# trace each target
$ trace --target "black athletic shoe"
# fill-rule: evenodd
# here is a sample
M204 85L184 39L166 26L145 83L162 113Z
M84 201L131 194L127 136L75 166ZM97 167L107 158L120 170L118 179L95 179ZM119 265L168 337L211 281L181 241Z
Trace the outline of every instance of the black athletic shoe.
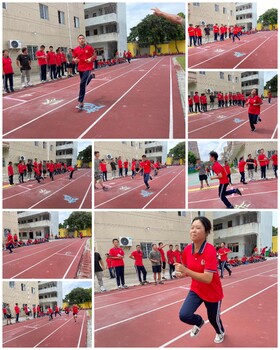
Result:
M107 187L103 187L103 190L106 191L109 189Z
M227 209L234 209L234 206L230 205L232 206L227 207Z
M233 271L229 271L229 276L231 276L232 272Z
M237 188L236 191L237 194L242 195L241 191Z
M150 188L150 186L147 186L146 189L149 190Z

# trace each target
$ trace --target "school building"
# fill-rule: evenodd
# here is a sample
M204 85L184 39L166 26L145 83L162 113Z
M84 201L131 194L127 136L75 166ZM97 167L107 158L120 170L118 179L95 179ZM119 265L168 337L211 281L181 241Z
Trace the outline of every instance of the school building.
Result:
M59 220L59 213L56 211L21 211L17 212L18 220L19 239L21 239L24 241L30 239L34 240L35 239L45 238L47 237L51 240L55 238L58 234Z
M167 159L168 151L168 143L164 141L145 141L145 152L144 152L149 160L159 161L161 164L165 164Z
M258 90L258 95L260 96L264 94L264 72L262 71L247 71L241 73L241 78L242 92L245 96L249 96L254 88Z
M40 306L42 306L44 311L47 311L48 307L52 307L53 311L55 306L62 307L63 303L62 285L62 281L38 281L38 286L39 302Z
M206 25L210 25L211 29L215 24L223 24L228 26L236 24L236 7L235 2L188 2L188 24L198 25L202 26L202 28Z
M104 59L113 58L117 50L122 55L124 50L127 50L127 39L126 16L126 2L118 2L116 3L84 3L85 29L87 42L95 48L99 59Z
M199 94L204 93L208 98L212 91L215 95L219 92L225 93L232 92L232 93L241 92L241 72L229 71L188 71L188 95L194 96L196 90Z
M218 245L224 241L232 251L229 255L229 257L238 256L240 259L244 254L248 256L252 255L252 251L256 246L259 252L264 247L268 247L272 252L272 233L273 211L240 211L238 212L234 211L229 213L216 211L213 215L214 235L214 244Z
M277 150L277 143L274 141L265 141L267 142L253 141L248 142L240 141L228 141L226 147L224 147L224 152L219 157L223 163L226 159L235 165L233 166L237 166L239 161L240 157L245 156L243 157L247 159L248 154L252 154L252 158L258 157L260 153L261 148L264 148L264 153L269 159L273 153Z
M197 158L201 159L200 158L200 154L198 146L197 141L189 141L188 144L188 152L191 152L195 154Z
M17 302L20 309L20 316L25 316L25 312L22 310L23 306L27 304L31 311L33 306L37 306L39 303L39 298L38 281L3 281L2 286L2 301L3 307L9 305L13 316L15 316L14 307Z
M77 141L57 141L56 144L56 154L55 158L56 162L65 163L68 165L66 166L72 165L76 165L77 163L78 148L78 144Z
M78 45L77 38L79 34L85 34L84 3L59 2L49 3L19 2L2 2L3 25L2 48L8 50L13 62L14 73L20 74L19 68L16 65L16 58L21 52L21 47L27 47L30 56L32 60L32 72L38 72L38 65L35 59L35 54L41 45L45 45L47 51L49 46L53 46L55 51L59 46L66 52L68 48L73 48Z
M99 211L95 213L95 246L96 250L101 256L104 261L106 261L105 255L113 247L112 240L116 237L120 242L120 247L124 250L125 256L124 261L126 274L135 272L134 263L128 256L136 249L136 245L140 245L144 255L143 262L147 270L151 272L151 263L148 258L149 254L152 249L152 244L162 242L167 245L164 249L165 253L169 248L169 244L173 244L174 248L177 243L182 251L186 245L190 243L190 237L189 233L192 219L197 216L206 216L213 222L213 212L157 211L150 212L134 211L112 211L109 216L107 212ZM213 234L209 234L208 241L213 244Z
M3 243L4 243L7 236L8 232L11 232L12 235L17 234L18 234L19 229L18 226L18 216L16 211L3 211L2 214L2 221L3 225L2 230L2 239Z
M255 2L246 2L248 3L242 2L237 2L236 5L236 22L239 26L243 27L246 32L251 30L253 29L255 30L257 26L257 3Z

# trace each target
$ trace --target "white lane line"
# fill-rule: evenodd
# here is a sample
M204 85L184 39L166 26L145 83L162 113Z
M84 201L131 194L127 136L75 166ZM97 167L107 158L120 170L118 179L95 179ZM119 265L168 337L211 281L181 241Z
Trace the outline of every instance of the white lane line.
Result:
M90 191L90 190L92 186L92 182L91 182L87 190L81 203L79 207L79 209L81 209L85 201L89 191Z
M81 339L84 325L85 317L85 312L84 315L81 329L80 334L78 341L77 348L81 347L80 346Z
M85 240L79 249L72 261L67 270L62 278L64 279L68 273L73 264L77 257L80 251L84 246L87 240Z
M173 90L172 69L172 59L170 56L170 105L169 122L169 139L173 139L174 135L174 122L173 117L174 119L173 112Z

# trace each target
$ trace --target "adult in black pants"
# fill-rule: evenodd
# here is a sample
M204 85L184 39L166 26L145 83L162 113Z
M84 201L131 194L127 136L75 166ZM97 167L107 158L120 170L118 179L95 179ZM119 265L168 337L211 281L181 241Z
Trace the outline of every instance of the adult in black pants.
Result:
M218 251L218 256L220 271L220 278L223 278L223 273L225 268L228 271L229 275L230 277L232 273L231 271L228 267L227 265L228 253L232 252L231 251L230 249L226 248L226 245L224 241L223 243L222 241L221 246Z
M146 280L147 272L144 266L143 261L143 253L141 250L141 249L140 245L136 245L136 250L131 253L129 257L130 258L135 261L135 266L138 276L139 281L141 285L144 285L145 283L149 283ZM143 276L143 281L142 278L142 274Z
M125 285L124 270L124 251L119 246L119 240L115 238L112 241L112 242L114 246L110 249L109 253L109 257L110 257L112 261L112 265L115 269L116 279L117 285L119 289L124 288L129 288Z

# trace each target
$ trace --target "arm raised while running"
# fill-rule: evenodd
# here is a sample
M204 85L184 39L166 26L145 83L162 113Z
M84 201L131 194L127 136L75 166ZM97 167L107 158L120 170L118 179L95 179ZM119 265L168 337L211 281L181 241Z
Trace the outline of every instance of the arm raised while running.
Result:
M163 12L157 8L156 7L151 9L151 10L155 12L153 14L159 17L162 17L173 23L175 23L181 25L183 24L183 18L178 15L171 14Z

